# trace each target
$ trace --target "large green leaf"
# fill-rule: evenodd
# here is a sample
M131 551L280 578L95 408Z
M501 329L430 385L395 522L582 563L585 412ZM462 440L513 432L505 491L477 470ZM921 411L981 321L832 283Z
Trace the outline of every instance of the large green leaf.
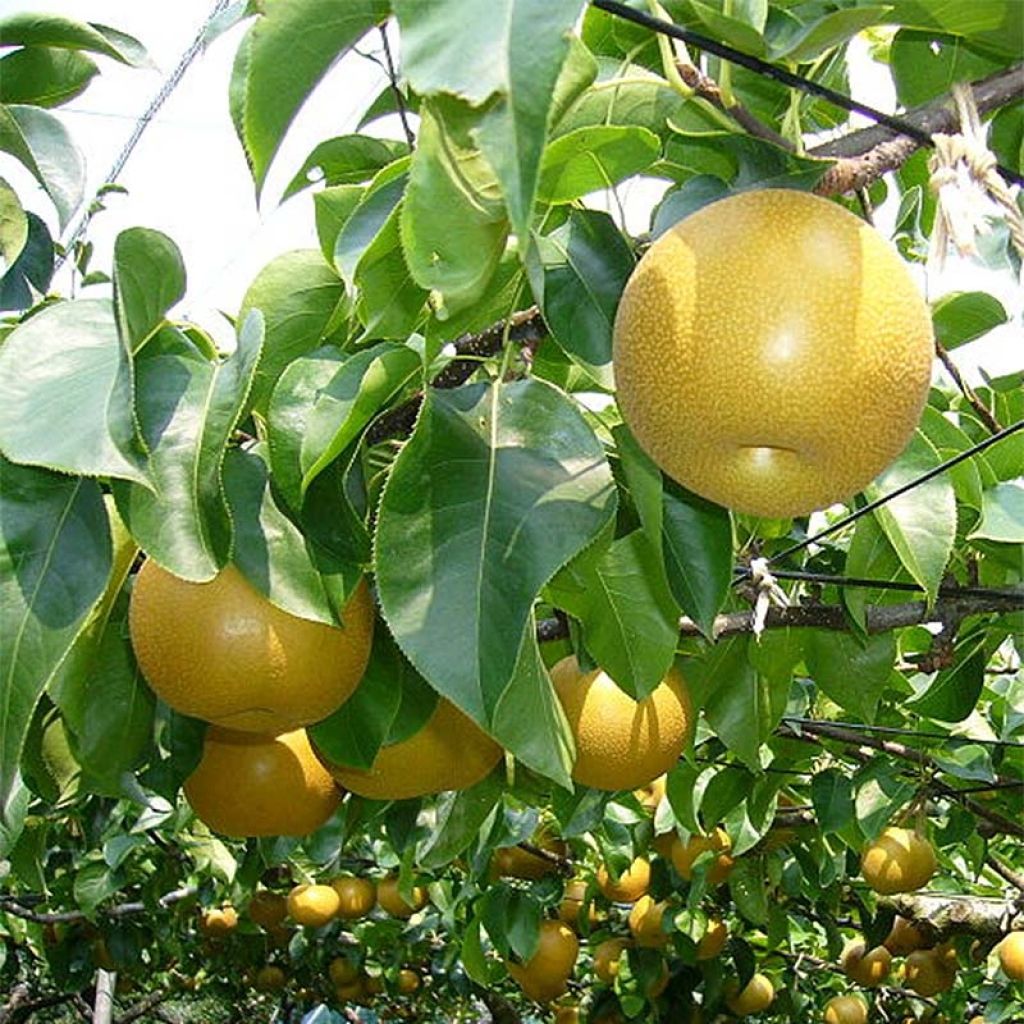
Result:
M794 64L808 62L816 59L827 50L846 42L863 29L883 22L890 7L865 5L832 11L804 25L794 25L793 29L773 36L770 49L770 59L774 61L787 61Z
M339 306L344 300L344 286L317 249L291 251L275 258L260 271L243 297L238 320L243 322L251 310L258 309L263 313L266 337L252 392L252 404L259 411L265 411L276 380L290 362L322 344Z
M953 486L948 474L941 474L882 505L873 513L910 574L925 590L930 601L935 599L954 543L956 531L956 501ZM933 446L921 432L917 431L904 451L863 493L870 501L876 500L917 479L937 466L940 460Z
M495 174L468 132L474 123L473 111L454 100L437 100L423 104L417 147L412 160L409 181L401 210L401 241L412 277L420 287L436 293L435 303L449 313L470 305L483 293L500 260L505 247L509 227Z
M232 525L232 561L256 590L266 596L271 603L295 616L336 626L338 619L324 583L312 560L302 533L280 508L271 489L264 444L246 451L236 449L227 452L223 466L223 487ZM357 578L360 568L355 566L352 575Z
M854 578L877 580L882 583L896 581L907 583L913 582L897 553L879 524L872 516L863 516L856 524L847 554L845 566L845 575ZM907 594L899 590L863 587L848 587L843 589L843 601L852 618L862 630L866 630L867 607L907 601Z
M276 484L292 507L299 509L311 481L349 446L385 404L399 391L421 366L419 353L406 346L382 343L349 355L328 346L293 362L280 378L272 396L268 413L271 460Z
M983 492L982 520L971 534L971 539L980 539L1012 544L1024 544L1024 484L1017 480L1003 482Z
M153 66L144 48L133 36L100 24L80 22L64 17L42 13L20 12L0 19L0 44L7 46L40 46L89 51L106 56L123 63L139 67Z
M436 827L420 847L418 854L418 863L427 870L443 867L465 851L478 836L482 827L490 818L502 795L503 789L501 778L493 772L480 782L466 790L452 792L443 795L438 802Z
M868 721L873 721L878 701L889 679L896 658L896 644L892 632L861 639L851 634L821 630L809 630L806 635L805 652L807 668L816 685L830 698L842 707Z
M331 262L347 286L354 287L356 269L373 240L382 230L402 199L408 179L404 170L410 162L404 158L398 166L404 169L396 173L396 165L385 168L371 183L347 217L336 239Z
M380 504L376 538L377 581L383 613L402 649L433 686L482 724L490 727L496 705L515 670L533 603L543 585L602 529L615 510L615 491L602 447L576 407L562 393L536 380L508 384L477 384L450 391L429 391L413 434L396 459Z
M137 350L163 321L168 310L184 296L186 287L185 269L178 246L167 235L155 230L137 227L122 231L115 239L113 277L115 310L123 344L133 351Z
M16 824L20 794L18 766L35 704L103 592L111 570L112 556L108 519L99 485L92 481L14 465L0 456L0 631L0 827Z
M661 683L672 663L679 635L679 611L666 582L664 570L656 549L643 531L635 531L605 547L595 544L578 555L553 580L545 590L550 601L581 621L586 649L620 687L638 700L645 698Z
M565 223L550 234L535 238L543 270L543 295L541 306L545 320L559 346L603 386L610 389L613 385L611 357L614 317L623 288L635 264L631 248L608 215L599 211L573 210Z
M666 476L663 480L663 512L662 543L669 586L683 611L693 619L704 635L710 637L714 621L728 594L732 579L733 526L729 511L686 490Z
M576 129L553 140L544 153L538 190L539 197L546 202L557 203L572 202L591 192L611 187L626 178L650 167L660 155L660 141L654 133L643 127L619 125L598 125Z
M262 190L268 170L287 130L302 104L329 68L367 32L389 15L387 0L349 0L340 4L334 0L274 0L259 7L260 13L240 43L233 66L229 93L232 119L251 170L258 196Z
M163 567L187 580L202 581L212 579L227 560L231 528L223 495L221 471L225 448L247 402L263 340L262 316L253 312L242 324L235 353L219 363L210 362L178 329L163 327L137 356L137 412L150 457L149 468L157 488L154 493L134 484L116 482L113 489L119 512L136 541Z
M1024 36L1024 6L1016 0L975 0L971 3L964 3L960 0L886 0L891 9L885 21L915 28L939 31L961 36L1011 55L1020 54L1020 41Z
M52 114L36 106L14 104L5 106L0 105L0 149L16 158L36 179L50 198L56 208L60 227L64 228L83 199L86 182L86 169L83 155L60 120Z
M1004 67L1011 61L1009 57L1001 59L988 48L975 48L962 38L931 31L915 31L904 29L897 33L891 45L889 62L899 101L905 107L917 106L949 93L954 83L975 81L985 78Z
M29 104L45 108L57 106L72 99L85 90L99 69L92 59L76 51L49 47L33 46L12 52L0 59L0 104Z
M0 448L12 461L92 476L112 476L145 483L147 478L140 464L132 406L133 382L129 350L119 340L110 301L93 299L58 303L38 313L15 329L0 349Z

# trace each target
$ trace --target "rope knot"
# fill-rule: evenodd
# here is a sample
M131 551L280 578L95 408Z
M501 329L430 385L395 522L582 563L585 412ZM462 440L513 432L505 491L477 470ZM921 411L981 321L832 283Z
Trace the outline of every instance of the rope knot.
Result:
M785 608L789 606L788 596L782 589L768 568L768 560L764 558L756 558L751 560L749 569L751 582L756 592L752 628L752 632L756 641L760 642L761 636L765 628L766 617L770 606Z

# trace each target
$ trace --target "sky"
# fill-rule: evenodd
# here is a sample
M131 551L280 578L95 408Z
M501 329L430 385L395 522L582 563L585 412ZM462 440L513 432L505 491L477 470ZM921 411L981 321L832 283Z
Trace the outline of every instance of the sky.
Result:
M228 86L234 54L245 28L243 24L216 38L194 61L143 135L118 180L129 192L108 196L106 209L93 220L87 237L95 244L94 269L108 269L114 240L120 230L137 224L167 232L182 251L188 276L188 293L174 314L198 322L224 341L231 333L219 311L234 314L249 283L266 263L284 251L316 246L311 188L279 205L282 190L316 143L354 130L362 113L388 82L381 67L358 53L349 53L328 74L299 113L273 165L260 209L228 109ZM90 196L101 183L136 123L213 9L213 0L0 0L0 17L21 10L52 12L109 25L136 36L149 50L155 69L133 69L99 56L101 71L85 93L57 111L86 155ZM1006 274L995 278L954 257L940 275L932 268L921 282L931 300L950 290L986 289L995 293L1020 317L1024 293ZM958 351L957 359L973 381L979 380L978 365L997 375L1024 366L1024 347L1019 322L993 332L987 338ZM858 98L890 112L896 100L887 76L871 63L865 46L856 46L851 59L851 89ZM666 185L641 179L620 190L630 232L647 230L649 210ZM31 178L0 153L0 171L24 197L37 191ZM396 117L374 123L374 133L402 138ZM618 205L595 195L589 203L618 214ZM53 213L37 200L28 203L55 227ZM896 212L893 204L879 212L883 231ZM357 49L376 55L380 45L376 38ZM55 287L67 292L67 278L57 280Z

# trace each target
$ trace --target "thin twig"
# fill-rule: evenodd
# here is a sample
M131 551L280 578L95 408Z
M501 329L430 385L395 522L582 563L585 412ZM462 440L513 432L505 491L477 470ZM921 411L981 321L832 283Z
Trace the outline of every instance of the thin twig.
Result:
M991 433L995 434L1002 430L1002 426L991 411L984 405L968 382L964 379L949 353L937 339L935 345L936 354L964 397Z
M411 148L415 146L415 135L410 125L405 99L398 84L398 78L392 55L388 38L386 25L379 25L379 32L381 37L390 86L395 97L398 112L408 144Z
M1017 871L990 852L985 855L985 863L1007 883L1017 889L1024 899L1024 874Z
M29 909L41 902L43 898L34 893L20 896L0 896L0 912L6 913L24 920L45 924L72 923L87 920L87 915L79 911L49 912L40 912ZM149 912L153 905L139 901L132 901L100 909L99 913L111 917L120 917ZM159 907L167 907L196 895L198 889L192 885L167 893L156 902Z

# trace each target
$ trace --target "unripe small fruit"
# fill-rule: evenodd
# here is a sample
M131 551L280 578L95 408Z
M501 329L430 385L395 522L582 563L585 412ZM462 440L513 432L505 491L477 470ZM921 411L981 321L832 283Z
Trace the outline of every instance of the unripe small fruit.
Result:
M605 897L612 902L621 903L634 903L647 892L650 882L650 864L646 859L637 857L627 870L613 880L604 864L599 868L597 874L597 883Z
M867 1006L861 998L853 995L840 995L829 1000L825 1007L824 1016L825 1024L867 1024L868 1016Z
M253 986L257 991L269 993L279 991L284 988L287 980L283 969L275 965L265 965L256 973Z
M613 984L619 973L621 956L624 950L630 945L629 941L623 938L611 938L600 943L594 952L593 967L595 975L606 984Z
M336 916L340 902L338 895L330 885L317 885L301 884L294 887L289 894L287 900L288 913L297 924L315 928L324 926Z
M397 875L388 875L377 884L377 903L385 912L394 917L401 918L408 918L423 908L428 903L428 896L425 888L418 886L414 886L411 893L412 903L408 903L399 891L399 884Z
M539 1003L550 1002L564 994L578 955L579 946L575 934L563 922L555 920L543 920L540 926L537 948L533 956L522 964L508 963L507 967L510 974L527 997Z
M583 879L575 878L567 881L562 899L559 904L558 915L560 919L571 925L576 926L587 894L587 882ZM591 902L588 916L590 925L596 924L598 917L597 908Z
M852 980L865 987L875 987L883 984L889 973L891 966L891 954L883 945L865 951L865 942L861 939L850 941L845 947L840 960L840 964L845 974Z
M741 1017L762 1012L774 1001L774 988L770 980L764 975L756 972L744 989L739 990L738 982L734 979L727 983L725 990L726 996L726 1005L734 1015Z
M339 901L338 917L344 920L358 920L371 912L376 903L376 888L373 882L367 879L348 876L342 876L332 880L331 885L338 895Z
M951 969L945 961L932 950L920 950L912 953L907 957L904 966L904 976L907 986L920 995L927 997L934 996L951 988L955 979L955 970Z
M662 920L667 906L666 902L655 902L649 895L645 895L635 903L629 915L628 926L638 946L658 948L665 945L669 940L669 936L662 928Z
M265 929L271 929L282 924L288 914L286 897L267 890L262 890L255 893L250 900L248 908L248 915L254 923Z
M723 921L716 919L710 919L705 931L698 943L697 952L697 960L703 960L713 959L720 954L728 938L728 928Z
M708 851L712 851L717 854L706 868L706 878L711 885L718 885L725 881L733 869L734 861L729 852L731 848L731 839L723 828L717 827L709 836L693 835L684 843L677 837L671 849L671 858L676 869L685 880L691 881L694 871L693 864L700 856Z
M415 993L421 986L421 980L418 973L408 968L404 968L399 971L398 982L398 992L404 995L409 995Z
M201 914L199 922L199 930L208 937L217 938L223 937L234 931L238 923L238 914L232 906L226 906L222 908L211 908L206 910Z
M999 944L996 949L1001 968L1007 977L1015 981L1024 981L1024 931L1015 931L1006 936Z
M893 956L905 956L916 950L927 948L929 944L920 930L913 923L898 915L894 920L889 934L883 944Z
M344 956L337 956L331 960L328 969L329 976L335 987L351 984L360 976L359 966L357 962Z
M862 853L861 870L867 884L876 892L886 895L916 891L924 886L935 873L937 866L935 852L929 841L912 830L898 827L888 827L878 838L867 844Z

